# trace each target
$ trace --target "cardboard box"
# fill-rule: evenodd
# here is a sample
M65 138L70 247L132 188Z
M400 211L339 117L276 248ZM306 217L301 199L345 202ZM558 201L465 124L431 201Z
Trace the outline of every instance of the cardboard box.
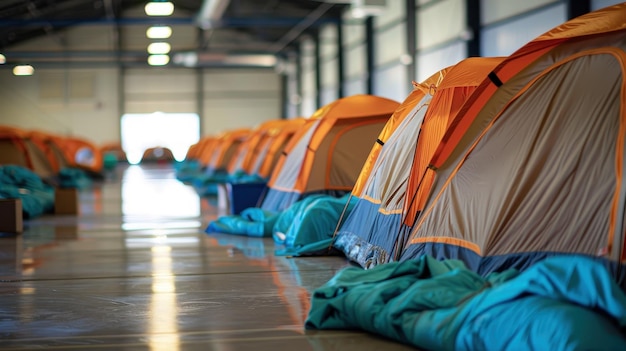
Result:
M79 213L78 198L78 192L77 188L55 188L55 208L54 210L55 214L60 214L75 215Z
M23 214L22 203L21 199L0 199L0 232L13 233L19 233L23 232Z

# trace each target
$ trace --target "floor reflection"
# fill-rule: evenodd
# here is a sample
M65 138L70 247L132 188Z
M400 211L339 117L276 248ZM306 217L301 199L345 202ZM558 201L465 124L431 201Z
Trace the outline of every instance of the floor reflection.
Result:
M172 170L168 177L155 177L159 174L162 176L163 172L157 173L152 173L137 165L129 166L122 180L122 215L127 216L174 217L182 218L187 217L196 217L200 216L200 200L199 196L192 187L185 185L176 179Z
M179 350L180 344L180 338L178 334L178 305L176 293L175 278L172 269L172 264L171 247L166 245L156 245L151 248L152 258L152 290L151 299L149 307L149 324L148 328L149 336L149 346L152 351L174 351Z
M323 284L348 263L338 257L290 258L274 256L275 245L272 238L256 238L205 233L206 221L216 217L217 209L209 198L200 199L191 186L176 181L171 165L125 166L118 177L106 180L99 186L81 193L81 213L77 216L44 216L28 222L23 235L0 238L0 345L0 349L42 349L181 350L259 351L272 350L405 350L396 344L350 332L332 333L310 333L302 328L310 306L310 293Z

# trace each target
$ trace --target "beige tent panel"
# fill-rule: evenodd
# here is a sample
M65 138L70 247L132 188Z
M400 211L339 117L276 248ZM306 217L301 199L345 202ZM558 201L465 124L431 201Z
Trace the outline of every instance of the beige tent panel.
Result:
M477 140L447 178L438 178L440 192L431 199L429 208L412 234L412 243L431 241L433 236L448 238L452 242L465 242L480 255L496 255L517 252L574 252L595 255L606 251L608 245L611 208L616 188L621 179L616 180L616 149L623 150L623 145L616 146L621 123L624 119L620 98L624 88L622 63L626 58L613 47L576 55L554 65L535 81L528 83L493 122ZM622 74L598 74L598 72L617 72Z

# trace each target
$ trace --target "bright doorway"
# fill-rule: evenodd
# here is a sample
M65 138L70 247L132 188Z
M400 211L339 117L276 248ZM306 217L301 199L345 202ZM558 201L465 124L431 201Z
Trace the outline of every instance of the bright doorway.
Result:
M121 117L121 136L122 148L125 150L129 163L136 164L140 162L144 152L147 148L158 147L169 148L172 152L176 161L182 161L185 157L186 153L190 146L198 142L200 137L199 115L191 113L170 113L157 112L149 114L126 114Z

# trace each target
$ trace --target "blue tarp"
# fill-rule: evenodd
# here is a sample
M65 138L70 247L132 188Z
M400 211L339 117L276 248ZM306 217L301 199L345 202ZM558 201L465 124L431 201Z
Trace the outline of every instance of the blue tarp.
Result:
M438 261L430 256L422 256L415 260L383 264L368 270L352 267L343 270L313 294L311 308L305 326L311 329L360 329L428 350L626 350L626 338L622 332L626 326L626 296L601 263L583 256L562 256L547 258L521 273L512 269L482 277L466 268L462 262L457 260Z

